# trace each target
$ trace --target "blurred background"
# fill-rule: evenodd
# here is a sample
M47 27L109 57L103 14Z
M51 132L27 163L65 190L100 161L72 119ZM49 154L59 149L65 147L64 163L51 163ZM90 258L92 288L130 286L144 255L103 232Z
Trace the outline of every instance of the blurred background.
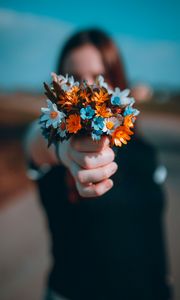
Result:
M0 144L0 290L0 299L5 300L27 299L32 300L42 299L46 280L52 261L50 254L51 241L48 229L46 216L40 204L35 182L27 176L25 158L22 144L24 133L28 125L39 116L40 108L44 102L42 81L50 82L50 73L55 70L58 54L65 40L77 29L93 26L97 26L107 31L113 38L121 50L131 87L136 87L137 105L141 112L139 119L139 130L143 136L155 146L158 152L160 168L155 180L164 185L167 201L165 218L167 247L172 275L170 279L175 285L175 300L180 299L180 220L179 216L180 208L180 29L180 2L175 0L168 1L113 1L109 3L92 0L88 3L81 1L47 1L0 0Z

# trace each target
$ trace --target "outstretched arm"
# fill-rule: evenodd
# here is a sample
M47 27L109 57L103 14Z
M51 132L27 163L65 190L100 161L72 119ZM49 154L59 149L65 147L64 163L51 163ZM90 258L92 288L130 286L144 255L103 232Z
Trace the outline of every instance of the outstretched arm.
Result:
M80 195L84 197L93 197L102 195L112 188L113 184L112 180L109 178L117 171L117 165L114 161L114 153L109 144L109 140L107 137L103 137L100 141L96 142L89 137L74 137L67 141L60 142L56 151L54 145L47 149L47 142L42 136L39 128L36 123L31 129L26 142L26 151L28 156L36 165L41 167L44 164L55 165L60 163L65 165L69 170L74 178L76 183L77 189ZM59 153L57 158L56 152Z

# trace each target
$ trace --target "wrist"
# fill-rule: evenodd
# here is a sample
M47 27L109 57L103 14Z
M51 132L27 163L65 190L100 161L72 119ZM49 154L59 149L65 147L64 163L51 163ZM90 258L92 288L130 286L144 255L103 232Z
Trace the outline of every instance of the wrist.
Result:
M70 164L70 161L68 153L69 153L69 141L65 141L61 142L57 142L55 145L55 152L56 158L58 162L58 164L60 163L64 165L65 167L69 168Z

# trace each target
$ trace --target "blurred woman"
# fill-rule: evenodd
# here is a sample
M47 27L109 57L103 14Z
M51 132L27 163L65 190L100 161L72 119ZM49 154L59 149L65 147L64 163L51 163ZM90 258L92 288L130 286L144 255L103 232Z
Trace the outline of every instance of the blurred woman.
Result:
M59 144L58 151L59 162L53 148L48 150L45 142L38 131L29 143L29 152L35 165L41 167L45 162L53 166L49 172L39 179L38 184L42 201L47 213L52 234L54 263L53 269L50 275L49 286L57 294L72 300L105 299L162 300L169 299L169 291L167 283L167 273L163 233L164 198L160 186L154 182L153 175L157 167L154 149L135 134L128 146L124 146L118 149L115 157L106 138L98 143L94 143L89 139L81 138ZM57 72L63 75L67 73L74 76L76 80L86 79L91 84L100 73L112 88L118 86L122 89L127 88L128 84L121 59L114 43L102 30L91 29L75 33L65 44L59 59ZM91 153L96 153L97 160L90 161L92 167L84 169L77 157L90 157ZM81 181L74 170L81 170L85 184ZM88 181L94 184L87 185Z

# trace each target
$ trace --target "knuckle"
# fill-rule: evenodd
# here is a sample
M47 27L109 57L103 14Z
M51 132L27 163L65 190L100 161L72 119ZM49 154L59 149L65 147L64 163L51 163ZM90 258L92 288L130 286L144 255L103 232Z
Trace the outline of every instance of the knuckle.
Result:
M109 154L112 160L112 162L115 158L115 154L113 150L111 149L109 149Z
M82 164L83 168L88 169L92 168L91 167L91 162L89 157L88 156L84 156L82 160Z

